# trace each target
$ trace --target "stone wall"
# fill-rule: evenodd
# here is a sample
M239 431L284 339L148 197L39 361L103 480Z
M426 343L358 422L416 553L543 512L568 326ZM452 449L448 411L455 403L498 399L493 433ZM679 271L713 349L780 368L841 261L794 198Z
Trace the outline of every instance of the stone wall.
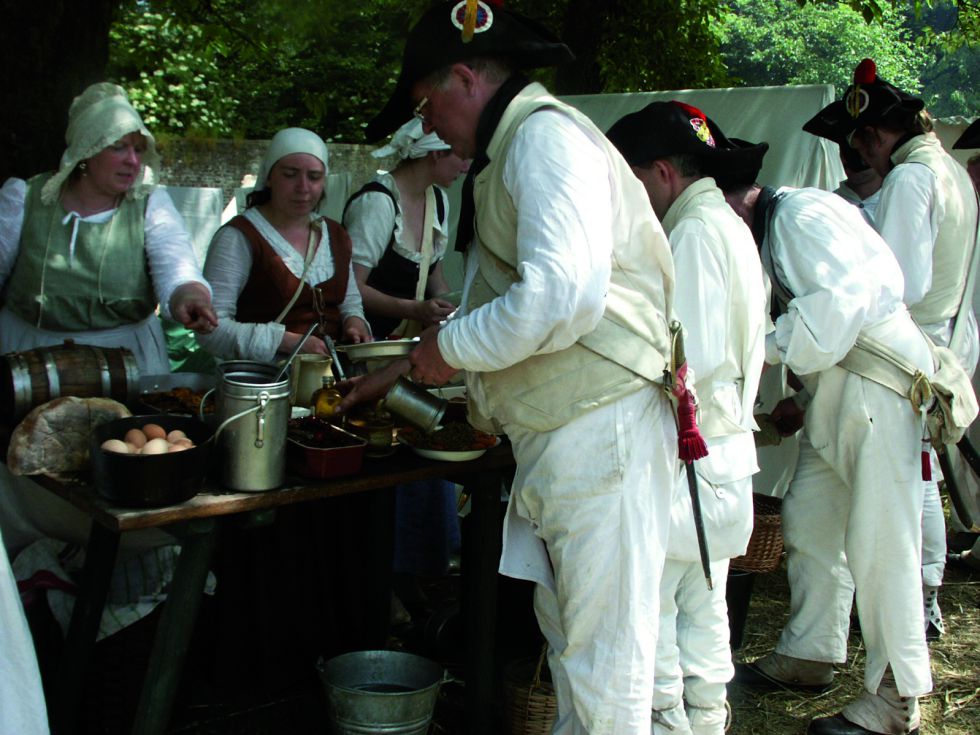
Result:
M235 188L253 183L243 184L244 178L256 175L269 140L227 140L167 137L157 142L162 159L162 166L158 174L159 183L173 186L214 187L223 189L223 199L226 203L233 197ZM350 172L352 176L352 192L372 177L377 169L393 166L394 160L376 159L369 155L375 146L344 144L328 144L330 173Z

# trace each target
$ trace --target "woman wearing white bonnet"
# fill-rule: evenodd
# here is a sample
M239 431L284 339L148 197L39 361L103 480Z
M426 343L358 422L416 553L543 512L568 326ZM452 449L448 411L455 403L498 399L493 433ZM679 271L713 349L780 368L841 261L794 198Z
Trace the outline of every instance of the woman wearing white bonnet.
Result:
M11 178L0 189L0 287L5 295L0 315L0 354L62 344L68 338L79 344L131 350L143 375L170 373L164 335L156 310L199 332L212 329L218 323L210 305L210 291L201 274L189 235L167 192L152 187L149 170L159 162L153 138L120 86L99 82L87 88L70 106L65 149L58 170L23 179ZM0 462L0 528L5 548L20 580L28 580L41 569L67 574L58 556L66 544L85 544L92 519L51 493L41 491L31 479L15 476ZM177 553L173 536L153 530L128 533L124 537L115 582L131 592L110 601L111 614L104 615L100 635L109 635L152 610L169 579ZM52 589L46 600L59 622L66 626L75 597ZM26 725L12 727L3 714L17 710L0 692L0 732L41 732ZM7 669L4 678L21 678ZM155 570L145 577L140 569ZM0 609L6 603L0 591Z
M204 272L214 290L214 304L222 323L213 333L199 339L204 349L221 358L273 362L278 354L292 351L314 320L321 318L314 291L322 295L323 325L330 337L358 343L372 339L351 265L351 241L341 225L316 213L325 195L328 157L326 144L314 132L300 128L286 128L275 134L260 166L254 191L247 196L247 209L216 232L209 247ZM327 347L319 335L311 335L302 346L301 352L327 354Z
M469 167L434 133L424 134L421 121L414 117L396 132L389 143L373 153L375 157L398 156L399 162L392 172L381 171L349 200L343 218L354 247L354 270L364 301L366 315L377 338L389 336L394 331L397 336L414 336L422 328L443 320L456 307L442 297L449 291L441 268L448 241L448 199L441 187L447 187Z
M189 235L167 192L153 188L151 167L160 164L154 140L120 86L99 82L87 88L70 106L66 146L57 172L40 174L27 181L9 178L0 191L0 288L5 289L5 303L0 314L0 353L58 344L70 337L78 343L131 349L143 374L169 373L165 341L155 309L196 331L210 331L217 323L210 305L210 291L199 269Z

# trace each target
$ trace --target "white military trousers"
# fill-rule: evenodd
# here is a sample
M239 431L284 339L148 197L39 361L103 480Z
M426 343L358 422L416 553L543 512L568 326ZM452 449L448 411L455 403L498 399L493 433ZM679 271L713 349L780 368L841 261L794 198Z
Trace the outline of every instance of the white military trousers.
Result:
M729 641L730 635L726 595L726 586L729 559L710 562L713 590L708 589L700 561L694 562L667 559L661 582L661 608L655 677L653 709L666 710L683 704L693 735L723 735L726 721L726 685L734 673Z
M551 432L533 432L511 426L505 427L513 445L517 468L505 534L501 572L537 581L534 610L549 645L549 663L556 688L559 720L553 732L557 735L646 735L650 733L661 572L663 568L677 455L676 431L669 404L658 386L652 386L592 411ZM546 551L543 566L532 554L517 552L517 528L523 521Z
M920 447L918 424L902 413L910 408L895 401L896 412L877 413L876 419L890 430L878 445L880 477L875 478L862 471L854 487L848 487L839 474L813 447L803 432L798 465L782 506L792 613L775 649L778 653L808 660L840 663L845 661L851 601L855 587L862 634L867 650L865 688L874 694L887 665L891 664L901 696L916 696L929 692L932 686L924 628L920 563L923 484L916 472L918 463L909 461ZM893 474L899 467L908 479L900 480ZM868 390L888 390L872 384Z

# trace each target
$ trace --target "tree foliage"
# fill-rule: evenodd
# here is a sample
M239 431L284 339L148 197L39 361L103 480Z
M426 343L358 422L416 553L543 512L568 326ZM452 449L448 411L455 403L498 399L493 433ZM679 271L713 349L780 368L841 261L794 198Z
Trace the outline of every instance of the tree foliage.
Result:
M287 124L312 128L328 139L360 142L365 121L380 108L395 83L407 30L428 5L427 0L381 0L302 2L290 0L127 0L113 31L109 73L125 85L153 129L180 134L229 135L266 137ZM507 6L551 26L574 49L576 62L548 79L561 94L717 85L727 80L711 26L718 18L721 0L656 0L638 5L620 0L557 0L547 3L515 0Z
M730 72L745 85L833 83L840 92L850 83L855 65L864 57L873 56L881 76L910 93L917 93L920 87L919 73L927 54L914 43L901 15L889 7L883 8L878 22L867 23L860 13L849 7L812 4L799 7L796 0L729 0L730 11L722 21L722 53Z
M730 71L741 83L750 85L769 84L833 83L840 94L852 80L854 66L864 57L874 58L881 76L905 91L922 96L933 115L975 115L980 107L980 94L974 80L980 77L980 45L970 42L963 23L963 2L936 0L931 5L864 1L842 2L794 0L729 0L729 10L721 27L723 56Z
M111 54L110 74L124 82L133 104L139 109L148 127L153 130L221 136L230 135L238 106L237 100L225 94L219 81L223 76L220 63L226 48L220 39L209 38L205 26L192 22L181 22L173 13L155 11L136 3L124 9L110 31Z
M301 2L290 0L128 0L125 11L113 28L113 46L109 72L123 82L140 106L165 132L267 137L280 128L293 125L311 128L328 138L342 137L359 141L362 126L392 83L400 60L400 46L391 39L402 39L417 3L383 0Z

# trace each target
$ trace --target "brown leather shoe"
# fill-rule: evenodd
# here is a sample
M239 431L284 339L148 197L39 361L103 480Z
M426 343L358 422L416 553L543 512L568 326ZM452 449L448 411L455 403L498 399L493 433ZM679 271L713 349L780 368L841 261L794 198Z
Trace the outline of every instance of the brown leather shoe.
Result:
M806 693L818 694L827 690L831 684L810 684L793 681L784 681L770 675L765 672L754 663L736 663L734 681L738 684L762 691L788 690Z
M816 718L810 722L806 731L807 735L892 735L888 733L881 733L867 729L846 719L843 714L839 713L829 717ZM918 727L910 731L907 735L918 735L920 731Z

